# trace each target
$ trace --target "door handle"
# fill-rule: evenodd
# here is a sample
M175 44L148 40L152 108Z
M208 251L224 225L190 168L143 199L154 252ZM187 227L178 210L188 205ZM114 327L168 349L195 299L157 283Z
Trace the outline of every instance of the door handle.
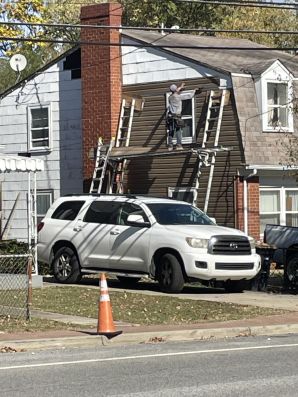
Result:
M76 226L72 229L75 231L81 231L82 229L82 227L80 226Z
M113 235L119 235L120 233L120 231L118 230L113 230L115 231L111 231L110 234Z

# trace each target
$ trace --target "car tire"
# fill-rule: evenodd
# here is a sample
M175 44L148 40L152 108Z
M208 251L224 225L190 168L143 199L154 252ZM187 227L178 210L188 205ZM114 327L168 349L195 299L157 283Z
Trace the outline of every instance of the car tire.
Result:
M286 270L286 276L289 284L293 285L298 284L298 255L294 255L287 263Z
M166 253L160 257L157 269L157 278L161 291L169 293L179 293L183 289L184 283L184 278L180 262L179 261L176 256L170 253Z
M136 287L137 283L139 282L141 278L135 277L129 277L121 276L117 276L117 278L122 285L123 287L128 288L132 288Z
M52 263L53 273L55 280L60 283L74 283L78 282L81 278L81 274L80 265L76 254L72 248L68 247L62 247L57 251L55 255Z
M248 286L248 282L245 280L229 280L224 283L224 285L225 291L229 293L242 293L245 288L246 290Z

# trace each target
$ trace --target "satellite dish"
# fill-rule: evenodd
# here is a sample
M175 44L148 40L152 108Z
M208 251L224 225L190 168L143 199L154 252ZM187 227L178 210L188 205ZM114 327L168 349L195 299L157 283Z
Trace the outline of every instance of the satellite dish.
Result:
M20 72L25 69L26 65L27 65L27 61L25 56L21 54L16 54L12 56L10 60L10 65L13 70L17 72Z

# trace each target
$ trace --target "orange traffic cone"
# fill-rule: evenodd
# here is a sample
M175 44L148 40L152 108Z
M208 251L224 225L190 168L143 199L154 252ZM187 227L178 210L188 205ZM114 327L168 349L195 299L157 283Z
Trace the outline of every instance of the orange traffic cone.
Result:
M122 333L122 330L116 331L113 321L112 312L109 295L107 283L106 278L104 273L102 273L100 279L100 296L98 308L98 314L97 335L106 335L109 339Z

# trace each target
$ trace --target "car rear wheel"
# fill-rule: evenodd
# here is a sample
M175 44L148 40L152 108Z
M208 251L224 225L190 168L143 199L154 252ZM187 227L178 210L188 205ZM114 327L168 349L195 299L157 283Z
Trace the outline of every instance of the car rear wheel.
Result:
M69 247L61 247L56 253L54 257L52 265L53 269L53 274L56 281L60 283L74 283L78 282L81 278L80 265L78 259L74 250Z
M162 255L159 261L157 271L157 277L160 288L163 292L174 293L178 293L183 289L184 283L184 278L181 267L180 263L176 256L167 252L166 254Z

